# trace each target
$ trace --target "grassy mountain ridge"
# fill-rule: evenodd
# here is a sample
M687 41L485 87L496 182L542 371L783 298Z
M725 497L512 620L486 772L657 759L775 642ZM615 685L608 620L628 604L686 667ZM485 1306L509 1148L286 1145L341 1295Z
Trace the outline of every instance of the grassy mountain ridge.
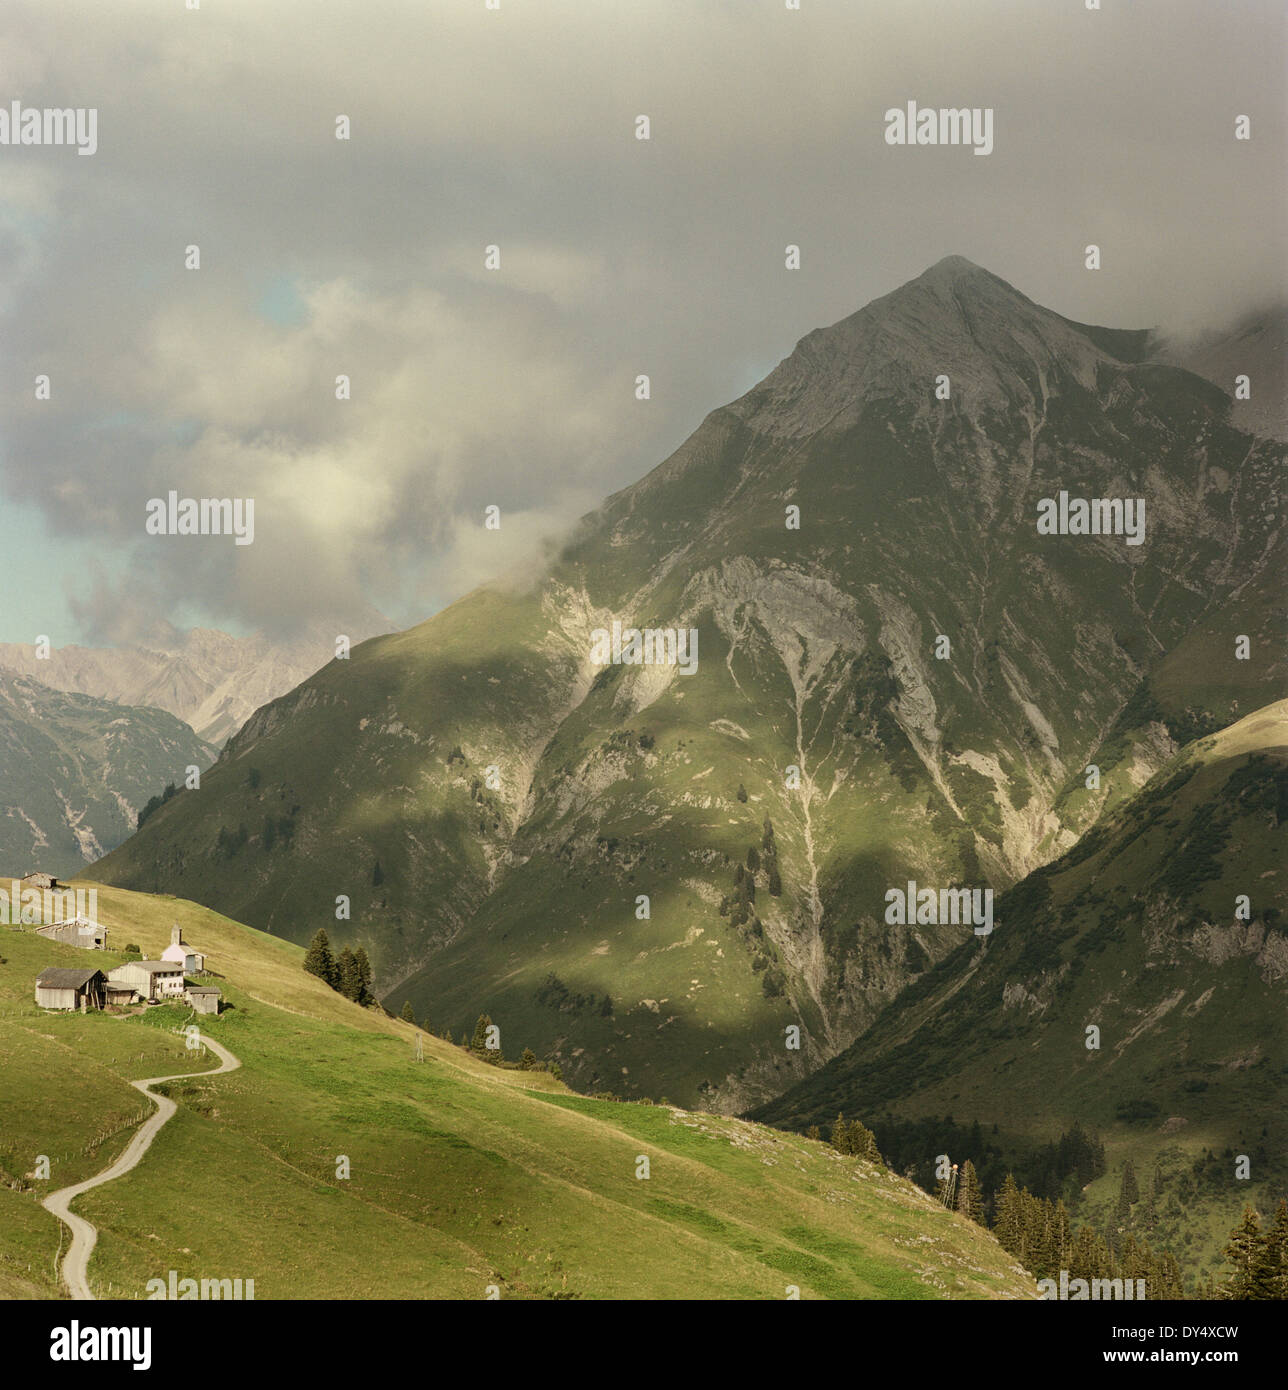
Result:
M385 999L459 1032L483 1010L540 1052L558 1055L572 1084L739 1110L776 1094L849 1045L904 988L960 943L954 927L887 928L884 889L904 881L1008 887L1060 852L1153 774L1175 747L1165 718L1227 722L1233 701L1263 703L1282 693L1285 667L1270 615L1285 572L1282 521L1261 502L1280 485L1284 448L1231 427L1228 396L1186 370L1139 360L1139 340L1074 324L957 257L805 340L756 389L712 414L669 460L588 517L535 589L480 589L415 629L367 643L253 716L196 793L176 797L94 872L124 886L182 893L302 942L319 926L368 946ZM1036 504L1059 493L1146 498L1148 541L1036 534ZM700 670L590 665L591 632L612 621L697 629ZM1233 659L1233 616L1255 636L1247 662ZM765 817L772 825L776 892L764 859ZM1100 790L1086 794L1084 769L1104 762ZM799 1052L783 1045L790 1025L803 1029Z
M173 921L206 953L230 1009L197 1025L231 1049L244 1065L234 1074L169 1083L178 1107L137 1170L80 1198L75 1208L101 1230L89 1277L97 1296L144 1297L148 1278L168 1276L254 1279L256 1298L482 1298L491 1283L507 1298L784 1298L793 1283L805 1298L1033 1297L1033 1284L987 1235L940 1208L903 1180L814 1143L726 1117L576 1097L550 1075L498 1069L430 1036L417 1063L410 1026L349 1003L302 969L303 951L189 902L100 887L99 913L117 938L159 953ZM31 1001L31 980L47 964L82 964L86 954L7 927L0 934L0 1049L6 1057L0 1166L0 1291L7 1297L51 1297L60 1227L38 1204L44 1192L102 1170L123 1146L144 1107L128 1078L205 1069L210 1060L183 1047L187 1008L163 1005L134 1018L46 1014ZM33 1177L36 1155L52 1159L49 1185ZM650 1159L649 1177L636 1177L639 1155Z

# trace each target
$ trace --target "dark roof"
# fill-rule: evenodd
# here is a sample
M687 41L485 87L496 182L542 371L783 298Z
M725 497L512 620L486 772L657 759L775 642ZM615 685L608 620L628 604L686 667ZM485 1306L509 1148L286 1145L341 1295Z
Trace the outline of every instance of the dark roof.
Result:
M218 995L220 992L218 988L205 986L188 986L186 990L187 994L211 994Z
M38 987L61 989L73 988L78 989L82 988L96 976L102 975L99 970L91 968L62 968L50 967L41 972L36 981Z

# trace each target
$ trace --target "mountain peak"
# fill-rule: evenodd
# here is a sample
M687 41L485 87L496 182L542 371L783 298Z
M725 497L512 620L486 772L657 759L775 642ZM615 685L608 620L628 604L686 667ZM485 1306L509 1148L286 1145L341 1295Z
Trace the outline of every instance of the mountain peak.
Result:
M987 276L991 279L997 279L989 272L963 256L950 254L929 267L918 279L958 280L975 276Z
M754 428L783 439L853 422L869 400L894 396L925 403L939 375L948 375L959 407L971 413L984 406L1011 408L1033 394L1033 384L1055 374L1094 386L1098 366L1109 356L1122 356L1110 341L1137 335L1089 329L1035 303L1004 280L960 255L949 255L909 281L830 326L810 332L772 373L730 408Z

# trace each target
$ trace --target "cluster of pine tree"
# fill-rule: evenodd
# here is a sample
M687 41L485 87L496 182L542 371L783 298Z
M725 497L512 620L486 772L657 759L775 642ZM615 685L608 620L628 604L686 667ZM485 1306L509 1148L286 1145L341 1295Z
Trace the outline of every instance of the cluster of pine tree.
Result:
M1233 1267L1233 1274L1219 1285L1210 1275L1200 1290L1200 1297L1224 1300L1288 1300L1288 1201L1280 1199L1272 1224L1263 1232L1259 1215L1253 1207L1245 1207L1242 1219L1231 1232L1229 1242L1222 1253Z
M1145 1241L1126 1231L1113 1244L1088 1224L1082 1224L1074 1234L1065 1202L1035 1197L1008 1175L994 1202L995 1214L993 1232L1000 1245L1039 1279L1056 1278L1066 1269L1070 1279L1144 1280L1148 1299L1180 1299L1186 1297L1178 1261L1170 1253L1153 1251Z
M735 867L732 894L723 898L720 905L721 915L728 915L732 926L738 927L754 923L753 935L759 935L759 923L754 908L756 894L755 871L740 861ZM755 854L754 845L750 853Z
M1008 1173L992 1201L992 1231L999 1243L1038 1279L1055 1278L1065 1269L1070 1279L1143 1279L1149 1299L1186 1298L1179 1262L1167 1251L1154 1251L1145 1240L1124 1229L1142 1195L1130 1161L1124 1167L1118 1208L1126 1215L1110 1240L1100 1235L1090 1224L1082 1224L1075 1233L1065 1200L1035 1196ZM1250 1235L1257 1217L1251 1213L1237 1232L1239 1255L1233 1262L1244 1272L1240 1286L1276 1287L1288 1266L1288 1205L1283 1205L1274 1229L1264 1237ZM1073 1173L1089 1181L1106 1171L1103 1143L1076 1125L1041 1152L1038 1167L1044 1174ZM969 1158L937 1180L936 1195L942 1204L987 1228L990 1204L973 1162ZM876 1135L857 1120L848 1122L841 1113L831 1127L830 1143L840 1152L883 1163ZM1147 1202L1150 1211L1159 1177L1155 1174ZM811 1125L806 1137L821 1140L820 1128ZM1277 1297L1273 1294L1227 1294L1231 1297Z
M838 1152L885 1165L879 1150L875 1134L858 1120L847 1122L843 1114L838 1114L836 1121L831 1125L830 1143ZM820 1139L821 1135L817 1126L812 1126L806 1136L812 1139Z
M770 896L778 896L782 889L772 823L767 816L764 822L761 847L749 846L745 861L735 865L732 893L722 898L719 907L720 916L728 916L732 926L745 928L743 940L752 954L752 970L761 975L762 991L767 998L780 997L786 992L787 980L779 966L776 948L767 938L756 910L757 875L763 873Z
M877 1118L873 1125L890 1167L934 1194L937 1190L936 1154L970 1153L980 1184L986 1194L998 1191L1008 1173L1036 1195L1056 1200L1062 1197L1071 1212L1076 1210L1083 1188L1107 1171L1103 1141L1076 1122L1056 1140L1034 1147L1000 1135L996 1124L987 1133L978 1121L968 1124L955 1122L951 1115L905 1119L886 1115ZM985 1210L990 1212L991 1200L985 1197Z
M735 865L732 894L723 897L720 906L720 914L729 916L732 926L748 925L751 935L760 937L761 927L755 910L757 874L763 871L770 896L779 896L783 890L778 865L778 855L772 823L767 815L763 825L761 845L759 849L753 844L748 850L745 861Z
M360 946L353 952L346 945L337 957L332 951L326 929L319 928L310 942L304 962L305 971L316 976L345 997L365 1007L376 1001L371 989L372 979L372 968L364 948Z
M540 1061L529 1047L524 1048L517 1063L507 1063L500 1048L491 1049L487 1048L487 1033L493 1022L487 1014L481 1014L477 1020L473 1036L467 1050L480 1059L492 1065L528 1071L541 1070L553 1070L557 1075L561 1075L558 1067Z

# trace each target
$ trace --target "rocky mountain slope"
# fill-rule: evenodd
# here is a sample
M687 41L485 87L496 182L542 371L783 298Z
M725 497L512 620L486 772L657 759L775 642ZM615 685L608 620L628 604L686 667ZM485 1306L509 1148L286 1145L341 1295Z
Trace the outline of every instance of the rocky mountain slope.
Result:
M46 658L38 657L34 644L0 644L0 665L59 690L81 693L126 705L149 706L167 711L190 725L202 740L220 746L258 708L290 690L335 656L336 634L344 632L354 644L390 627L373 611L354 624L331 625L315 623L293 640L281 641L260 633L242 639L211 629L193 629L156 643L108 648L91 648L73 645L52 650Z
M139 809L169 783L182 784L187 766L209 767L217 751L200 740L185 723L159 709L133 708L77 694L63 693L0 668L0 860L24 873L36 867L66 877L74 874L131 835Z
M753 1112L756 1118L795 1129L826 1123L840 1111L868 1119L952 1116L960 1124L999 1125L1007 1140L1046 1142L1076 1124L1107 1137L1111 1159L1129 1156L1143 1175L1160 1165L1176 1179L1199 1158L1199 1184L1184 1196L1191 1237L1210 1206L1213 1237L1223 1237L1248 1200L1269 1211L1288 1189L1288 1129L1283 1102L1288 1058L1288 834L1288 700L1281 700L1178 752L1138 794L1115 809L1064 856L1028 876L998 901L994 934L958 948L897 999L852 1047L786 1094ZM1237 1154L1250 1158L1247 1177L1236 1176ZM1203 1154L1222 1156L1207 1174ZM1097 1197L1107 1206L1117 1181ZM1215 1264L1216 1246L1200 1252Z
M1284 447L1233 427L1228 395L1189 371L1147 360L1148 334L1084 327L1039 306L990 273L954 256L832 327L811 333L757 388L711 415L669 460L589 516L535 589L482 588L411 631L372 640L255 714L226 747L199 794L178 795L95 871L113 883L189 896L302 942L324 924L336 939L366 942L391 1005L407 1000L436 1027L469 1028L481 1010L562 1062L572 1084L740 1110L780 1092L849 1045L897 994L964 941L969 924L887 925L885 891L908 881L1004 890L1050 859L1152 776L1181 742L1281 695L1285 674L1273 603L1285 575L1280 495ZM1060 495L1145 499L1144 544L1120 535L1038 534L1038 503ZM593 663L594 634L612 624L697 629L699 668Z

